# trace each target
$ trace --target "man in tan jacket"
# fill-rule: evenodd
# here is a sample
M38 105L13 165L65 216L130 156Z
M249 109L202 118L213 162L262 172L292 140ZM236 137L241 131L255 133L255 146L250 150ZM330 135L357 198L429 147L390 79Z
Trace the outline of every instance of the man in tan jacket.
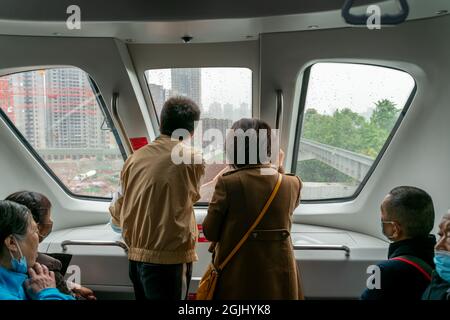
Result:
M194 135L194 122L200 119L200 109L192 100L177 96L166 101L161 112L160 136L148 145L138 150L126 160L121 173L121 194L110 206L112 224L121 228L123 237L129 248L129 274L134 287L136 299L163 299L178 300L186 297L193 261L199 260L194 249L198 235L193 206L200 198L200 180L204 173L204 163L200 153L196 152L185 143L180 142L177 135L180 129L186 133L184 139ZM181 163L173 158L183 154L183 159L191 159Z

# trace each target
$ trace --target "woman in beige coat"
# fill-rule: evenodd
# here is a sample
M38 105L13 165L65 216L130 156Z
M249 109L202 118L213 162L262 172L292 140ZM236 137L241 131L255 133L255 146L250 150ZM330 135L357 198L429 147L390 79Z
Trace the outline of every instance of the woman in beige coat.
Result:
M220 273L213 299L227 300L236 299L303 299L299 276L290 236L290 231L292 223L291 219L294 209L299 205L302 182L297 176L283 175L283 179L277 194L265 215L246 241ZM250 164L249 157L253 143L249 143L250 139L246 141L245 147L236 143L237 138L230 138L235 140L235 150L227 150L228 160L233 160L232 170L225 173L218 178L214 194L209 206L208 213L203 224L203 231L207 239L213 242L217 242L215 253L214 266L220 265L226 258L257 218L275 186L278 179L278 172L269 165L262 165L258 155L256 164ZM267 149L270 150L270 126L264 122L256 119L242 119L233 124L232 130L242 129L245 133L249 129L254 129L258 134L261 129L267 129ZM246 157L244 163L238 163L237 152L245 152ZM281 166L278 171L282 172Z

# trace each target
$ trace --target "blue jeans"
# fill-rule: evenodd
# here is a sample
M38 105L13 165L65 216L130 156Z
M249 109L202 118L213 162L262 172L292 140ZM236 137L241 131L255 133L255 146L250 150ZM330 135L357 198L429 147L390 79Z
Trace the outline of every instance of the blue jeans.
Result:
M182 264L156 264L133 261L129 260L129 275L134 287L136 300L181 300L187 298L188 290L192 274L192 263Z

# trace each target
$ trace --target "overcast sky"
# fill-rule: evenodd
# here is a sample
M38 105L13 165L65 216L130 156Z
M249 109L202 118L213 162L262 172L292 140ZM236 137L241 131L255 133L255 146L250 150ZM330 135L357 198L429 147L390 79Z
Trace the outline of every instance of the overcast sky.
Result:
M329 63L318 63L312 67L306 103L306 108L315 108L321 113L331 114L338 108L350 108L354 111L369 116L375 102L382 99L388 99L394 102L400 109L404 106L414 86L414 80L407 73L387 68L355 64ZM210 104L216 101L222 104L230 103L236 107L243 102L251 104L251 82L252 74L251 70L243 68L202 68L201 76L202 88L202 105L207 108ZM152 70L149 74L149 82L162 85L167 89L171 89L171 80L170 69Z
M321 113L331 114L337 109L350 108L354 111L362 114L366 113L374 108L374 103L383 99L388 99L395 103L398 108L403 108L414 87L414 80L410 75L404 72L388 68L354 64L326 63L319 63L312 67L306 103L306 108L315 108Z
M212 102L218 102L222 104L229 103L237 107L244 102L251 106L252 100L251 89L252 77L252 73L250 69L242 68L202 68L201 73L201 93L202 99L201 103L206 110ZM157 70L152 70L149 74L149 82L154 84L163 85L165 89L171 89L171 74L170 69L161 69Z

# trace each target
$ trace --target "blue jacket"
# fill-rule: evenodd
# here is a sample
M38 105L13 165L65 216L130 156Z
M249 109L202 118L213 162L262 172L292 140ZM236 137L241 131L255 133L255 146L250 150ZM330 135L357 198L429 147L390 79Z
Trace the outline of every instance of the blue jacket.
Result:
M422 297L422 300L450 300L450 283L444 280L438 275L436 271L434 271L433 274L431 283L424 293Z
M7 269L0 266L0 300L75 300L72 296L63 294L59 292L57 288L50 288L44 289L37 293L32 295L33 296L28 296L25 292L23 284L28 279L28 275L11 271Z

